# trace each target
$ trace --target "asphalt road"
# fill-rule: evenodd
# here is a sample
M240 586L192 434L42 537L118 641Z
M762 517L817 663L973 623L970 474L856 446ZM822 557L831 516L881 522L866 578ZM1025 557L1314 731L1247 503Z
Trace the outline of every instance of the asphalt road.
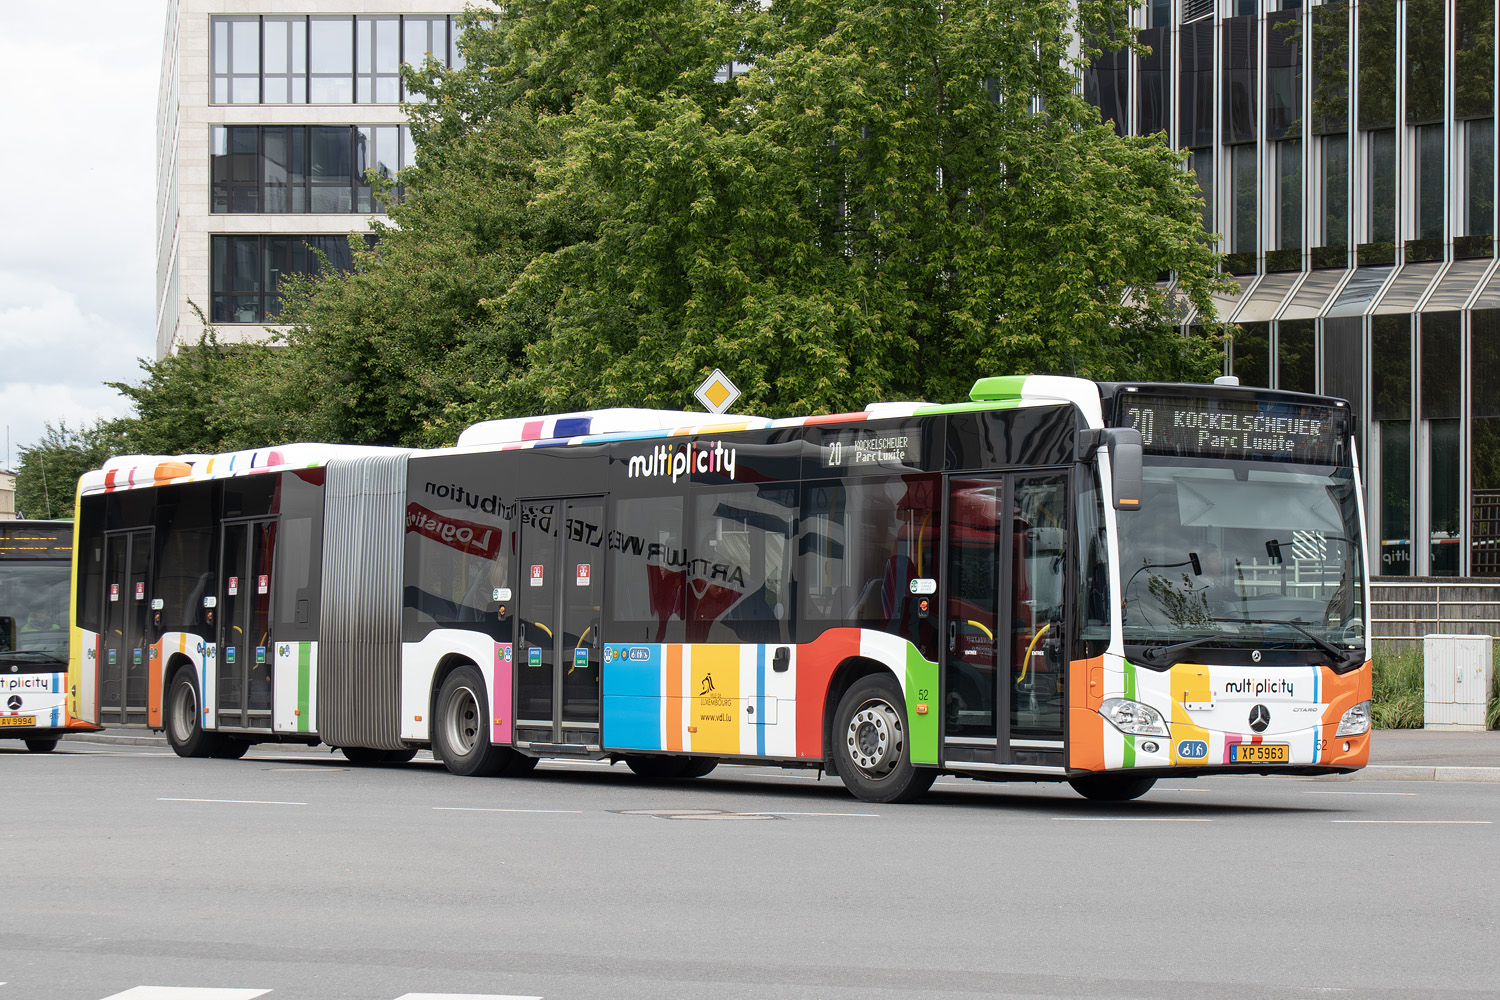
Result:
M1098 805L1052 785L996 785L945 779L917 806L870 806L811 773L723 766L707 778L671 785L645 785L622 766L546 765L525 779L456 779L428 760L392 768L355 768L328 752L255 748L244 761L181 761L160 748L70 742L50 756L0 749L0 850L0 1000L194 1000L382 1000L438 994L564 998L1035 998L1500 997L1500 784L1234 777L1165 782L1133 804ZM140 991L144 986L233 988L218 994Z

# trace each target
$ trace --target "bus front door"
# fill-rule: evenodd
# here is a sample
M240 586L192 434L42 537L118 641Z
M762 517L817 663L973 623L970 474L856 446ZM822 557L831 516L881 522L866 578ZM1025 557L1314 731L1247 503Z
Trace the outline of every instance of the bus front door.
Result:
M952 768L1061 768L1063 759L1064 663L1064 575L1067 564L1066 478L1062 473L951 477L948 482L944 664L944 758Z
M215 701L219 728L271 729L273 658L270 632L271 580L277 525L275 518L229 522L222 525L220 589L217 620L217 691Z
M143 724L147 722L149 647L155 637L150 633L151 613L153 532L149 529L106 534L102 620L104 629L99 661L100 724Z
M516 738L518 743L564 745L581 749L600 746L601 595L604 555L603 498L562 498L523 502L520 506L521 533L518 611Z

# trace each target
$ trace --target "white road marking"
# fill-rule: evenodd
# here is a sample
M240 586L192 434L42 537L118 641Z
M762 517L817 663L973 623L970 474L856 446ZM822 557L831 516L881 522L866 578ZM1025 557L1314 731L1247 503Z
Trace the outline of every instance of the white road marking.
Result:
M1155 817L1052 817L1057 821L1092 822L1213 822L1211 818Z
M271 991L267 989L245 989L149 986L138 986L103 999L105 1000L254 1000Z
M748 816L768 815L783 816L834 817L879 818L879 814L873 814L838 812L801 812L779 811L747 811L738 814Z
M1348 795L1371 796L1414 796L1418 794L1414 792L1368 791L1316 790L1304 790L1304 794L1327 795Z
M1331 820L1332 823L1355 824L1415 825L1492 825L1493 821L1475 820Z
M432 807L434 811L465 811L507 813L531 813L554 814L582 814L582 810L529 809L511 808L456 807L455 807Z
M204 798L192 798L158 797L158 801L213 803L248 804L255 804L301 806L306 806L307 802L301 802L266 800L239 800ZM113 1000L113 998L106 998L106 1000Z
M418 993L417 993L407 993L396 1000L543 1000L543 997L533 996L501 995Z
M1152 790L1158 792L1202 793L1212 793L1215 789L1205 788L1189 788L1167 787L1159 787Z

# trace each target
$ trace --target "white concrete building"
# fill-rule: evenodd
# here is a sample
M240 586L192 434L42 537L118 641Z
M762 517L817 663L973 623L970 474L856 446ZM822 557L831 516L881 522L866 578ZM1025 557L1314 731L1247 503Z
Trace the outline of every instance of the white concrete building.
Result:
M200 308L227 342L262 340L277 312L279 277L316 267L315 247L336 262L348 258L347 234L368 232L371 217L382 210L365 181L366 168L391 177L412 159L398 65L423 60L428 52L450 66L462 61L453 39L463 0L172 0L167 17L158 119L157 356L197 341L203 329L192 307Z

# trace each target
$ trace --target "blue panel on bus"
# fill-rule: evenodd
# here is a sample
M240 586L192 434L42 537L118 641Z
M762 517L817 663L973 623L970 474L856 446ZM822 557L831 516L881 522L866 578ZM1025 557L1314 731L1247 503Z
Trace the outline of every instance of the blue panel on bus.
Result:
M661 749L661 667L662 647L658 645L641 645L629 646L606 644L603 674L603 738L611 748Z
M576 418L560 419L556 421L553 436L557 438L568 438L588 435L590 430L591 417L580 417Z

